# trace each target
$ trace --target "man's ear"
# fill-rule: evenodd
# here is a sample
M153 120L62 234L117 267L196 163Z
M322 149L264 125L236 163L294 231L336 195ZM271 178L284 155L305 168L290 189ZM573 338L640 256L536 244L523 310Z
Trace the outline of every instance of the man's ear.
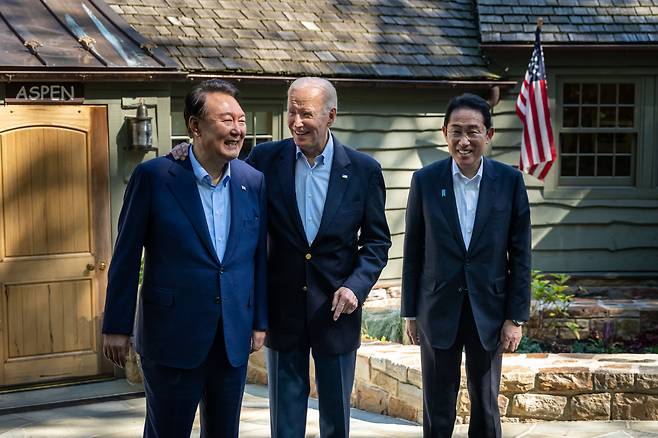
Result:
M199 137L200 137L199 123L199 119L198 118L194 116L190 116L189 120L188 121L188 133L192 138Z
M441 128L441 130L446 141L446 142L448 141L447 128L445 125Z
M328 126L332 126L336 120L337 112L337 111L335 107L329 111L329 121Z
M487 141L491 141L494 135L494 131L495 132L493 127L492 127L488 129L486 134L487 140Z

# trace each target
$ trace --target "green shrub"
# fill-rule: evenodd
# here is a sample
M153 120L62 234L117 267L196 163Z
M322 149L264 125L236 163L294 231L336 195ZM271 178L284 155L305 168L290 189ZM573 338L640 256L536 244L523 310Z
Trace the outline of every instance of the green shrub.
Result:
M395 309L373 312L364 309L361 328L361 333L364 338L369 339L374 339L402 343L404 334L404 320L400 316L399 309Z

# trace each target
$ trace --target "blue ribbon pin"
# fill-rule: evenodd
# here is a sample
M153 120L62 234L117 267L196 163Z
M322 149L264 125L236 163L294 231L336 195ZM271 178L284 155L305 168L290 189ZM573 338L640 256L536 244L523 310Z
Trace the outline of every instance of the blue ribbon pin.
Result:
M446 197L446 189L441 189L441 197L444 198Z

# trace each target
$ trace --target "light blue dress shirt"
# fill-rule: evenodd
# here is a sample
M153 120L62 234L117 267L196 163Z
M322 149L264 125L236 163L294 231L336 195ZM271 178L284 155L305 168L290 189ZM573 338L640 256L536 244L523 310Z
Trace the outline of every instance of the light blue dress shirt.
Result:
M296 146L295 181L295 190L298 209L307 239L308 244L311 244L317 235L320 225L327 193L333 158L334 146L332 135L329 133L329 138L322 153L316 158L313 166L310 165L306 157L298 146Z
M479 168L476 174L471 178L465 177L453 158L452 163L453 186L459 221L465 248L469 248L472 235L479 195L480 185L483 173L483 158L481 158Z
M231 208L229 187L231 176L230 162L228 163L224 175L217 185L212 185L212 178L195 157L192 145L189 155L209 232L216 254L221 262L224 258L230 227Z

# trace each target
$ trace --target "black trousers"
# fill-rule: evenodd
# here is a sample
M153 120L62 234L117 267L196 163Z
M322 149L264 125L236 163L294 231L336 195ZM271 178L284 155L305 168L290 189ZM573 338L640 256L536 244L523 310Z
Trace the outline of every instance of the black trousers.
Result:
M451 438L456 417L456 407L458 392L460 387L462 351L465 350L467 382L471 408L468 436L472 438L501 438L500 416L498 406L498 397L500 384L502 357L502 351L500 347L493 351L486 351L480 341L468 297L465 297L461 312L459 330L454 344L448 349L433 348L425 335L420 331L421 361L424 400L423 429L423 438Z

